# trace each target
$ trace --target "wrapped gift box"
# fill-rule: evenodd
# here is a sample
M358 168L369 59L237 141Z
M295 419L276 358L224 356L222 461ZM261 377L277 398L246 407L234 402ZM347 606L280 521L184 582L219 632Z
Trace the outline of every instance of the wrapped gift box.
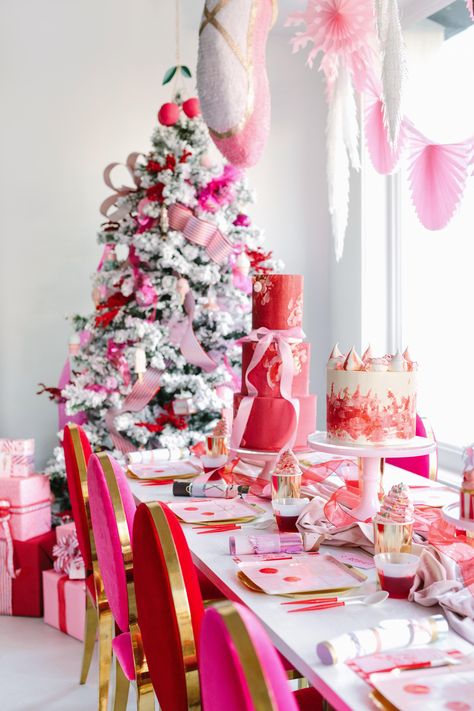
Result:
M85 609L86 583L82 580L71 580L66 576L51 570L45 570L43 576L44 622L79 640L84 641Z
M60 524L55 528L56 538L56 542L59 543L63 539L71 535L76 534L76 529L74 521L68 523Z
M6 439L0 439L0 476L29 477L34 471L34 460L35 444L34 439Z
M55 543L55 535L52 530L45 534L26 541L14 541L0 540L0 614L20 616L41 617L43 613L42 572L53 567L53 559L52 550ZM16 573L16 577L12 578L8 571L8 552L13 551L13 568Z
M38 474L24 478L16 478L12 477L0 478L0 509L9 513L9 524L11 535L14 541L25 541L45 533L51 530L51 498L49 480L46 476ZM5 531L0 525L0 539L5 539Z
M86 578L86 572L84 562L80 553L75 524L73 521L68 523L58 525L55 530L56 536L56 545L52 552L55 558L54 567L56 571L68 575L69 579L82 580Z

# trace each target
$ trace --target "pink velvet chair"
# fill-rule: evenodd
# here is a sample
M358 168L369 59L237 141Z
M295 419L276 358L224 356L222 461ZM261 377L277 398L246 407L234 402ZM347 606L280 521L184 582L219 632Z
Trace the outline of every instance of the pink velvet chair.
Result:
M198 651L197 646L204 609L198 578L182 528L177 518L166 505L159 501L138 506L135 518L133 533L134 575L139 624L149 668L151 680L162 711L184 711L201 708L198 670Z
M79 425L69 424L64 428L63 443L68 487L80 551L86 567L86 617L83 655L80 679L81 685L86 682L90 666L98 627L99 633L99 698L98 705L99 711L107 711L109 683L112 653L113 619L104 588L98 565L94 538L90 516L87 480L87 464L92 452L87 436Z
M202 625L200 641L200 673L202 702L205 711L317 711L323 708L323 700L316 690L309 688L291 692L281 660L266 632L251 611L237 603L223 602L206 611Z
M386 462L393 465L416 474L422 477L436 480L438 472L438 460L437 449L430 454L411 458L386 459ZM417 414L416 421L416 435L422 437L435 441L435 437L428 419Z
M137 691L137 710L142 711L151 711L154 707L154 697L137 618L133 573L132 534L136 506L124 473L120 466L112 457L105 453L90 456L87 474L91 516L99 564L105 589L116 624L117 634L111 643L116 657L116 684L114 704L114 711L126 711L130 681L136 681Z

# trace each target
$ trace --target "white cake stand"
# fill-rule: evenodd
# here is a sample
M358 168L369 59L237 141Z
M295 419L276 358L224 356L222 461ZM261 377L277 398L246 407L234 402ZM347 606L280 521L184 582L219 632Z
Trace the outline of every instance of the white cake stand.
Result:
M327 433L319 431L314 433L308 437L308 444L311 449L328 454L356 457L362 459L362 491L359 505L350 514L360 521L366 521L379 511L378 486L378 475L380 471L381 458L397 458L414 457L431 453L436 449L437 443L422 437L415 437L399 445L384 446L374 445L362 445L347 443L341 444L327 438Z
M460 517L460 505L457 501L442 508L442 517L449 523L455 526L456 528L464 530L469 533L474 534L474 520L466 519Z

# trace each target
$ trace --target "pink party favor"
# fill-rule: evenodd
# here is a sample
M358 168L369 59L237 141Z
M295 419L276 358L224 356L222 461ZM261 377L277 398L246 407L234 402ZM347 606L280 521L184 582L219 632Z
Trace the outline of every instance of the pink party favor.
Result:
M51 498L49 481L47 477L38 474L24 478L0 478L0 510L9 516L8 523L12 539L18 541L25 541L51 531ZM0 526L0 539L6 538L4 528Z
M34 472L34 461L35 443L34 439L0 439L0 477L12 476L15 477L28 477Z
M82 580L70 580L66 575L62 575L52 570L45 570L43 574L44 622L79 640L84 641L85 607L86 583Z

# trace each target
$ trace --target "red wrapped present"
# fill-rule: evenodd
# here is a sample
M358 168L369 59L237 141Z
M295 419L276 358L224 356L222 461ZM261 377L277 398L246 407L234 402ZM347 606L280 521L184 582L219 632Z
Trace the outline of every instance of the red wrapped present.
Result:
M72 580L66 575L47 569L43 574L44 622L77 639L84 641L85 609L86 584L84 580Z
M26 478L16 478L10 477L0 478L0 510L5 518L8 514L11 537L16 541L25 541L45 533L51 530L51 497L49 479L43 475L34 475ZM5 538L4 532L0 525L0 539Z
M2 438L0 441L0 477L10 476L27 477L31 475L34 471L34 461L35 443L34 439L8 439Z
M0 510L0 527L6 535L0 542L0 614L20 616L41 617L43 613L42 571L52 568L53 564L52 549L55 543L55 535L53 531L26 541L12 541L11 537L6 533L8 524Z

